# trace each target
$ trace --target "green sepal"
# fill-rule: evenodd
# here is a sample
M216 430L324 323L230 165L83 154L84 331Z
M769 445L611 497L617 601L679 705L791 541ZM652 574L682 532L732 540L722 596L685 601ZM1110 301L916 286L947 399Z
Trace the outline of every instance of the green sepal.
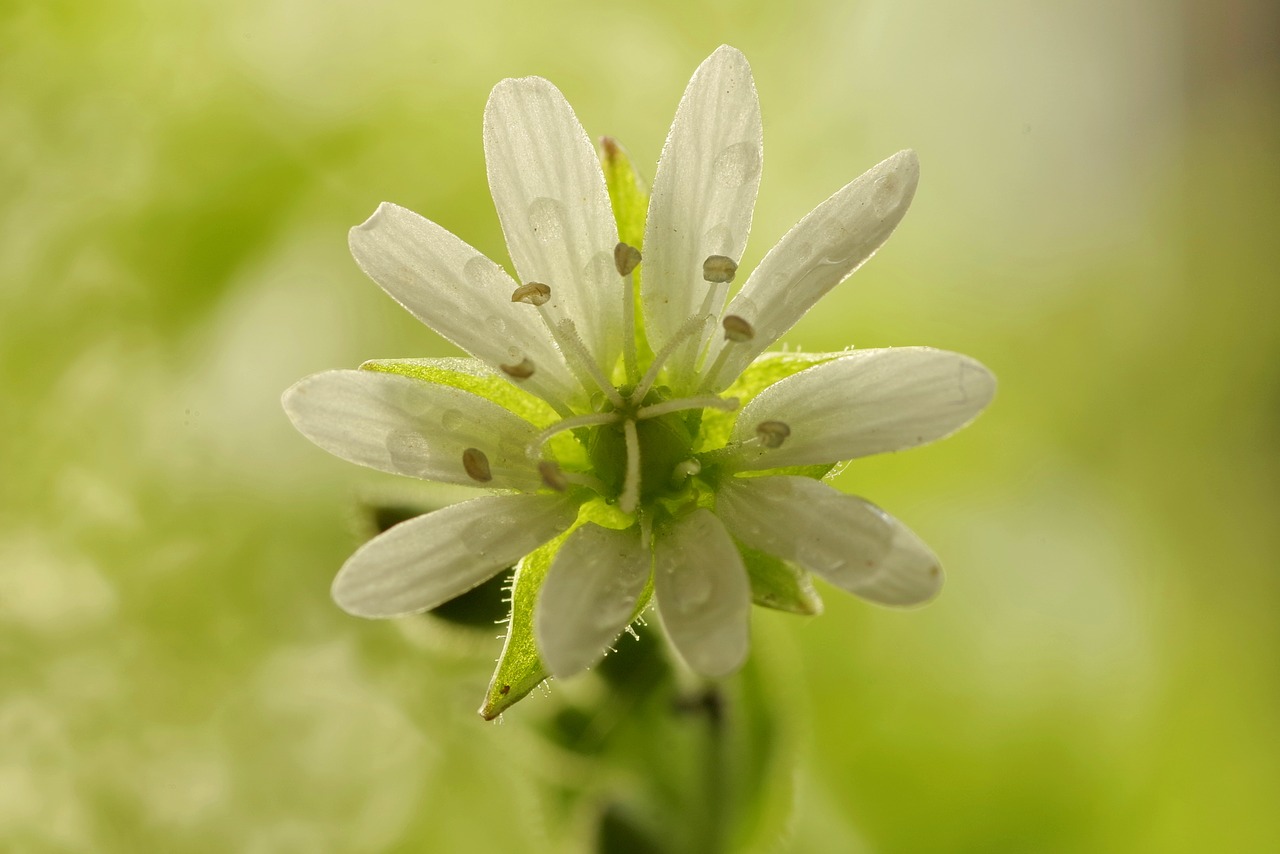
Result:
M495 372L479 360L463 358L423 358L419 359L390 359L365 361L360 369L395 374L463 390L484 398L516 414L539 427L547 427L560 419L549 404L537 397L516 387L511 381Z
M603 137L600 144L602 166L613 212L617 223L620 240L642 251L649 197L646 185L637 173L626 149L612 137Z
M757 605L791 613L813 616L823 613L823 603L813 585L809 573L789 563L770 555L750 548L738 542L738 547L749 576L753 600Z
M571 533L571 529L527 555L519 562L513 577L510 596L511 608L504 645L479 713L487 720L492 720L526 696L549 676L538 656L533 630L533 613L537 595L559 548Z
M766 388L808 368L823 364L844 356L846 352L822 353L789 353L774 352L762 354L753 361L721 396L739 398L739 407L734 413L716 409L704 409L699 436L701 441L694 451L701 452L725 446L730 440L737 413ZM775 471L771 473L802 473ZM816 476L805 472L806 476Z
M549 676L538 655L534 633L534 610L538 594L557 553L568 537L585 524L598 524L604 527L624 529L634 524L634 518L601 500L585 501L574 524L562 534L524 557L518 564L511 584L510 601L511 608L504 645L479 714L490 721L526 696ZM653 593L653 582L650 576L632 615L633 623L649 604Z

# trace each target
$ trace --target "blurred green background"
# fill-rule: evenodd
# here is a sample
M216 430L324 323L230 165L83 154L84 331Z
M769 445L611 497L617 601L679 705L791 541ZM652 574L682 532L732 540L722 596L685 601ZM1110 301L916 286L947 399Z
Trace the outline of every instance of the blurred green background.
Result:
M589 677L533 695L492 726L475 715L499 643L420 619L376 624L345 617L327 598L330 578L361 536L358 502L406 488L328 457L294 432L279 409L279 392L304 374L373 358L453 353L359 274L344 235L385 199L419 210L505 264L506 254L486 186L479 128L487 90L502 77L537 73L558 83L590 133L620 137L649 177L688 75L722 41L741 47L753 64L765 116L766 162L746 270L805 212L855 175L902 147L918 149L923 177L913 210L883 251L786 339L809 350L926 343L975 355L1000 377L998 400L973 427L934 447L857 462L839 482L901 517L943 556L949 586L933 606L906 614L879 610L823 586L828 612L811 620L757 610L753 642L792 758L778 767L787 820L768 851L1142 852L1280 851L1280 470L1280 299L1276 285L1280 184L1277 9L1262 0L732 2L310 3L294 0L0 4L0 849L18 851L577 851L582 828L548 810L544 791L569 777L607 788L535 735L560 701L600 689Z

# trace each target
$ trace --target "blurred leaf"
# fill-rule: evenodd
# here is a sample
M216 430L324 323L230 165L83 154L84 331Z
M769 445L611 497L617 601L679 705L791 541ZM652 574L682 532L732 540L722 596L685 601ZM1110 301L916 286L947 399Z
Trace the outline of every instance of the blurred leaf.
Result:
M619 240L643 251L642 245L647 217L648 189L636 171L629 154L623 146L610 136L601 139L601 158L607 187L613 211L618 226Z
M749 365L732 385L722 395L726 397L737 397L740 402L739 409L733 412L711 409L704 410L701 430L702 442L695 452L723 446L729 442L737 415L745 405L767 387L799 372L835 359L845 354L840 352L811 354L801 353L775 353L764 353Z

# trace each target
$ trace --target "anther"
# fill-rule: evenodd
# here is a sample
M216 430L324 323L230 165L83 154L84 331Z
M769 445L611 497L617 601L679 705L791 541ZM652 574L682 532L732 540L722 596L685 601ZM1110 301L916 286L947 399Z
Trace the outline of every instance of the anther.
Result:
M764 421L757 425L756 432L760 444L769 449L775 449L781 446L792 431L786 423L779 421Z
M754 329L748 321L738 315L726 315L722 320L722 326L724 330L724 338L729 341L737 343L743 343L751 341L754 337Z
M523 380L533 376L535 370L533 362L527 358L523 358L519 363L510 365L506 364L500 364L499 366L504 373L513 378Z
M565 475L554 461L543 461L538 464L538 469L544 485L558 492L563 492L567 489L569 482Z
M468 448L463 452L462 459L463 467L469 477L474 480L482 483L491 481L493 478L487 456L477 448Z
M732 282L735 276L738 267L737 263L727 256L719 255L711 255L703 263L703 278L708 282L718 284Z
M624 277L630 275L641 262L642 258L640 251L634 247L624 242L619 242L614 248L614 259L616 268L619 275Z
M516 288L511 297L511 302L518 302L536 306L541 306L547 303L551 298L551 289L548 285L538 282L530 282Z

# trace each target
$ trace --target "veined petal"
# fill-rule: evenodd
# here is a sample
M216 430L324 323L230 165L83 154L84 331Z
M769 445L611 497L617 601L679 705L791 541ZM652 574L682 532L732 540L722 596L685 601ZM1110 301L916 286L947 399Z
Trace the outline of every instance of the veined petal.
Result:
M638 525L626 530L614 530L588 523L572 533L557 553L540 592L535 614L535 629L539 654L550 674L561 678L571 676L597 662L610 644L631 621L640 597L650 576L652 553L643 546Z
M533 491L542 484L535 463L525 452L537 434L535 426L500 406L464 390L396 375L359 370L335 370L308 376L283 394L283 407L296 428L318 446L345 460L387 472L447 483ZM492 479L479 482L467 472L462 459L469 448L483 453Z
M905 347L854 351L833 361L800 372L765 389L741 411L733 429L736 442L753 438L760 423L780 420L791 430L780 447L743 446L730 464L743 471L834 462L916 446L945 437L971 421L994 398L995 377L978 361L957 353L925 347Z
M754 338L745 342L713 341L706 365L715 365L720 350L729 348L713 377L705 377L703 385L716 391L726 388L753 359L781 336L830 290L850 275L884 243L904 216L914 196L919 176L919 165L915 152L908 150L893 155L835 193L795 225L764 258L725 312L745 319L754 329Z
M384 202L366 222L350 230L348 243L360 268L393 298L434 331L495 369L528 359L534 364L534 375L519 381L521 387L553 403L567 402L584 395L545 325L529 311L531 307L510 301L517 284L496 264L444 228L406 209Z
M724 303L728 282L713 284L703 278L703 264L709 256L725 256L737 264L746 245L760 179L763 145L759 101L746 57L732 47L721 46L697 69L684 93L659 160L653 184L645 233L642 290L650 343L657 351L671 339L689 318L704 311L717 313ZM673 383L688 382L698 341L692 341L669 362Z
M806 477L755 477L751 478L728 478L718 492L716 512L735 537L753 548L793 562L856 595L884 605L903 606L921 604L936 596L944 579L937 558L907 527L865 500L842 493L821 482Z
M623 284L613 260L618 234L603 174L594 148L567 101L555 86L540 77L502 80L492 91L484 115L484 143L490 188L513 261L523 283L540 282L551 287L550 314L572 319L586 346L606 375L610 374L620 351Z
M479 585L569 527L577 516L574 502L560 495L506 495L483 497L446 507L394 526L358 549L340 570L332 586L332 596L339 606L352 615L370 618L388 618L421 612L438 606Z
M663 623L678 653L693 670L707 677L723 677L738 668L747 656L751 593L747 573L735 544L715 515L705 509L699 509L677 521L655 540L655 591Z

